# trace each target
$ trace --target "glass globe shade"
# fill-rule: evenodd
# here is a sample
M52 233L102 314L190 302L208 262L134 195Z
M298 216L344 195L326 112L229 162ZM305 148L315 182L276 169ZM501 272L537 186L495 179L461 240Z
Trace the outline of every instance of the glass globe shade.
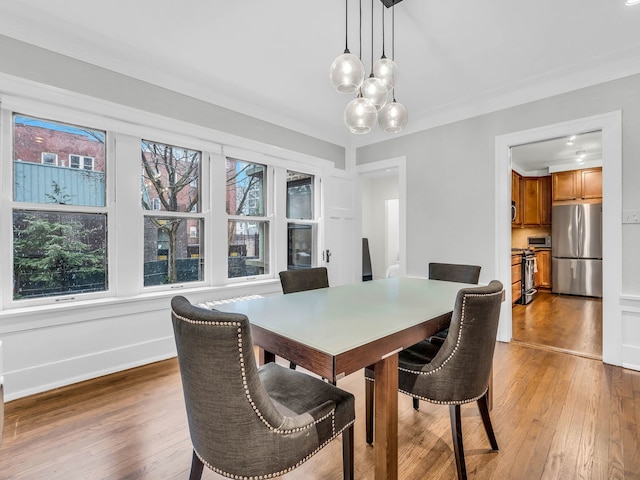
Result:
M373 66L373 72L375 77L383 81L388 91L392 89L395 85L398 77L398 71L396 63L392 60L384 57L375 62Z
M344 114L344 122L351 133L358 134L365 134L369 132L377 121L377 110L371 101L365 98L359 96L350 102L345 109Z
M382 80L374 76L370 76L362 83L362 93L363 97L370 100L375 106L376 110L380 110L387 100L387 88Z
M394 101L385 105L379 112L378 119L380 128L386 133L398 133L402 131L406 125L408 120L408 113L406 109L402 104L398 103L394 100Z
M365 73L364 65L358 56L348 53L344 53L336 58L331 65L329 75L331 83L334 89L341 93L355 93L360 87L364 79Z

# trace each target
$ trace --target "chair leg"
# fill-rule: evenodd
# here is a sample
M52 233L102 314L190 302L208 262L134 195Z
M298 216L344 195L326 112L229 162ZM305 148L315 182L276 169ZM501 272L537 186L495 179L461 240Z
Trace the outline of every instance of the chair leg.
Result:
M413 398L413 406L414 410L418 411L419 409L419 399L417 398Z
M466 468L464 454L462 434L461 413L460 405L450 405L450 416L454 451L458 476L458 480L466 480L467 478Z
M342 437L343 455L343 476L344 480L354 480L354 427L352 424L350 427L343 431Z
M365 409L366 437L366 442L371 445L373 442L374 412L374 397L375 381L365 380Z
M489 410L488 401L488 393L485 393L485 395L477 400L478 405L484 426L486 432L491 445L492 449L496 451L499 450L497 442L494 431L492 427Z
M203 472L204 464L196 454L194 449L192 458L192 462L189 480L201 480Z

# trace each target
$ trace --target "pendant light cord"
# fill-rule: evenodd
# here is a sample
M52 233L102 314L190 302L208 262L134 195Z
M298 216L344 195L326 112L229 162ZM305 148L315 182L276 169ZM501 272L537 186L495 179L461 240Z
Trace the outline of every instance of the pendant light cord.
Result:
M392 6L392 45L391 58L394 63L395 61L395 1ZM395 94L395 81L394 81L392 89L392 99L393 103L396 103Z
M374 0L371 0L371 76L373 76L373 63L374 63L373 59L374 39L374 35L373 31L374 27Z
M392 60L395 61L395 2L392 6Z
M362 62L362 0L359 0L359 57Z
M382 22L382 53L381 58L386 58L385 53L385 15L384 4L382 4L381 16Z
M348 0L345 0L345 49L344 53L350 53L349 49L348 48Z

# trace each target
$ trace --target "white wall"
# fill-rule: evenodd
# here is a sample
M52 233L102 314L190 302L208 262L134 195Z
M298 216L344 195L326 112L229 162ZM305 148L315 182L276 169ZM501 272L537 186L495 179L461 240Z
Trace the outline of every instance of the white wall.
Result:
M436 260L478 264L482 266L480 282L487 282L493 278L499 278L508 286L509 280L496 271L496 222L494 205L496 166L495 138L501 135L616 111L622 111L622 210L640 210L640 134L640 74L617 80L404 136L358 149L356 153L358 166L402 155L406 156L407 182L407 275L419 275L426 262ZM640 225L622 225L622 245L610 247L622 249L621 291L616 294L617 316L609 321L621 323L623 343L617 347L624 352L621 365L640 369L640 328L639 324L640 295Z

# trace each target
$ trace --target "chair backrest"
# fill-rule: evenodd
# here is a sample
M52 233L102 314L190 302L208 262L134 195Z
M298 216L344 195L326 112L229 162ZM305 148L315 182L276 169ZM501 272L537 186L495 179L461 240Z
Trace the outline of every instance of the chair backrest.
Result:
M440 280L472 284L478 284L481 267L476 265L453 264L445 263L429 263L428 267L429 273L429 279Z
M448 403L464 403L476 400L487 391L495 348L503 291L503 284L495 279L487 286L461 289L457 295L448 334L443 344L436 355L420 374L413 391L425 389L424 396L432 401Z
M284 294L329 287L328 274L326 267L313 267L315 268L281 271L279 274L282 287Z
M216 471L245 477L271 471L269 463L276 467L283 458L276 459L272 449L281 447L278 443L280 435L273 435L273 431L283 424L283 416L274 405L261 382L255 360L249 320L243 315L209 310L193 306L185 297L177 296L171 300L172 320L182 381L189 428L193 446L199 457Z

